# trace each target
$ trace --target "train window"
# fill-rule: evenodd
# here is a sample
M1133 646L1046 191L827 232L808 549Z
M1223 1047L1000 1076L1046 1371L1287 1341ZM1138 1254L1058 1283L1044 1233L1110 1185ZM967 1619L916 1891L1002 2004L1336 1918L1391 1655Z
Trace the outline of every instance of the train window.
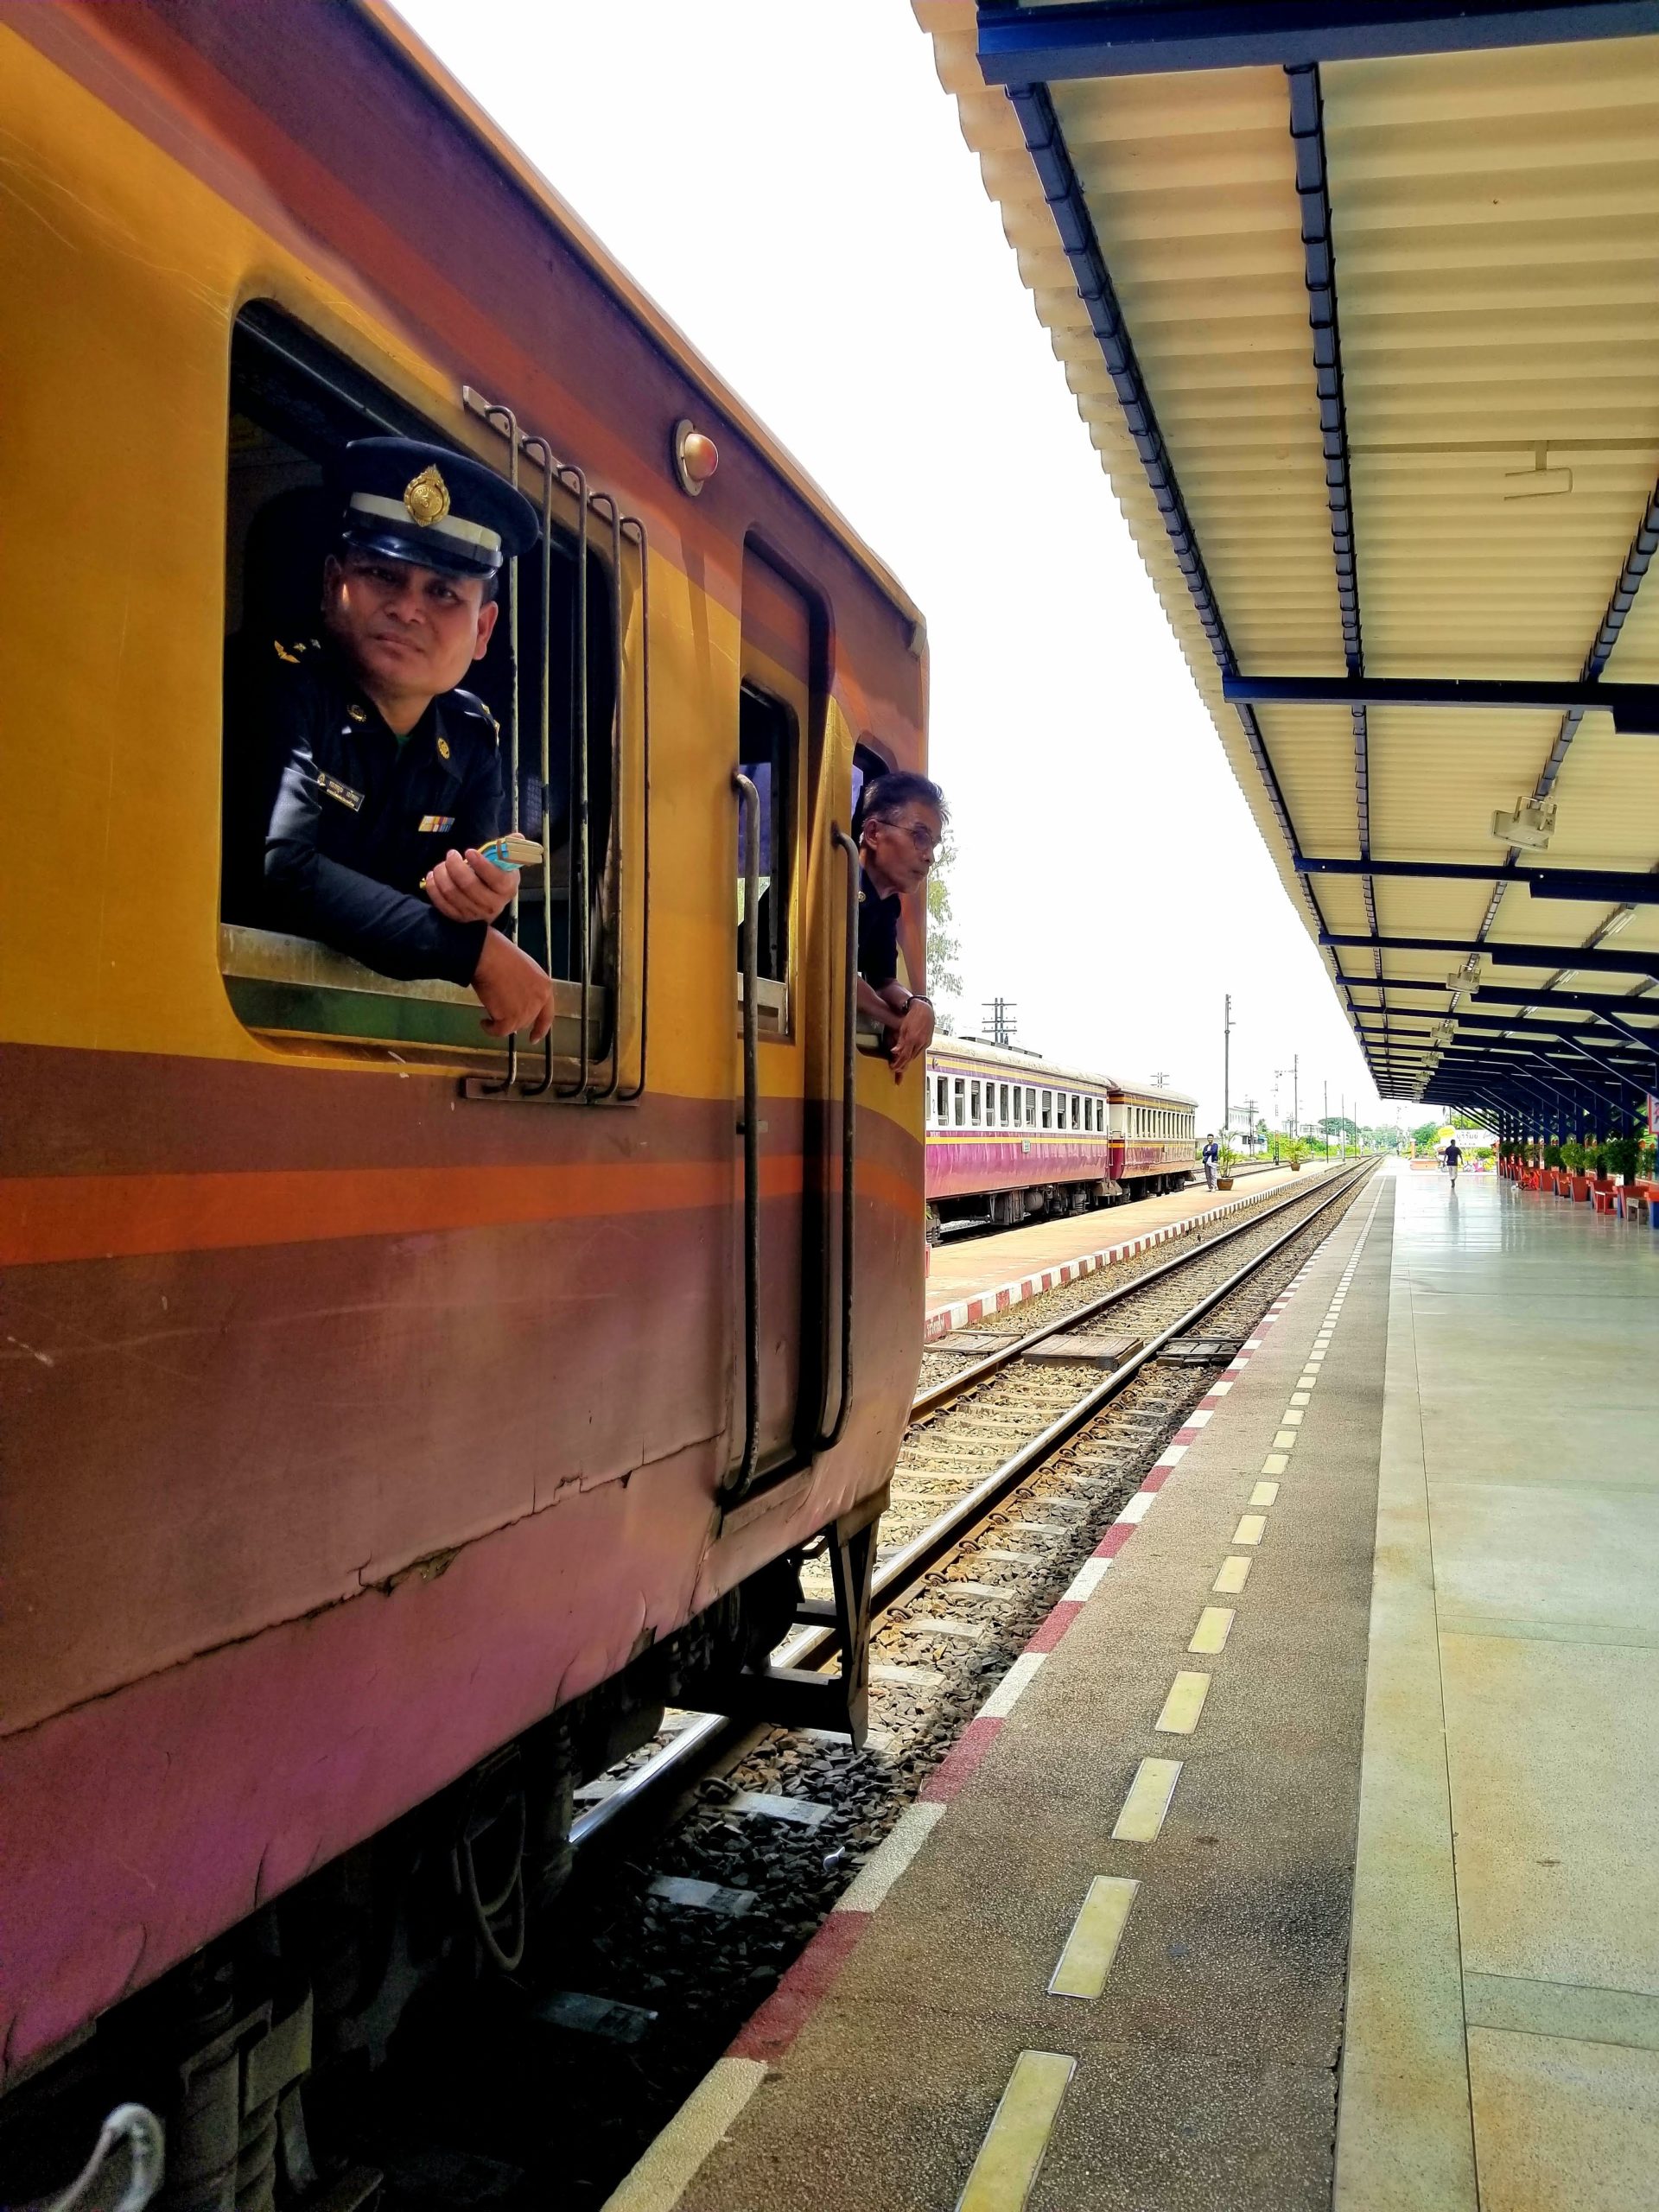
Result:
M1037 1093L1034 1087L1027 1087L1025 1093L1025 1115L1027 1126L1036 1127L1038 1118L1037 1109Z
M1023 1127L1023 1109L1024 1096L1021 1087L1015 1085L1012 1090L1012 1126Z
M785 703L746 681L740 692L739 766L759 792L759 819L757 957L759 976L780 983L787 980L789 908L789 859L792 841L793 766L798 744L796 717ZM747 863L743 815L740 812L737 861L740 920Z
M933 1119L936 1126L945 1126L947 1119L948 1077L939 1075L935 1077L932 1088L934 1096Z
M982 1085L978 1080L971 1080L969 1084L969 1125L976 1128L981 1126L982 1114Z
M1053 1127L1053 1093L1046 1088L1041 1094L1041 1123L1044 1129Z
M1001 1126L1006 1127L1009 1124L1010 1109L1010 1086L1004 1082L999 1087L999 1120Z
M964 1127L966 1120L966 1084L964 1078L958 1077L953 1081L953 1125L957 1128Z
M1070 1102L1070 1126L1074 1132L1081 1128L1081 1101L1078 1094L1072 1094Z
M220 918L221 963L232 1006L255 1031L316 1033L398 1047L398 1058L494 1065L506 1050L481 1037L475 996L456 982L391 979L308 938L283 933L265 892L263 856L276 766L249 738L280 646L315 651L322 564L338 540L339 502L329 480L350 439L389 433L453 442L361 368L268 303L254 302L238 317L231 344L227 484L226 715ZM546 843L550 867L524 869L517 912L500 921L556 979L556 1050L576 1053L582 967L600 989L590 1001L590 1046L605 1053L611 1032L606 986L615 953L612 801L617 675L613 576L595 543L586 555L585 629L579 639L578 544L559 527L557 500L553 539L502 572L501 614L490 652L470 670L465 687L483 701L499 727L509 826ZM573 864L570 795L582 764L588 803L585 880L580 838ZM543 782L540 736L545 697L550 773ZM539 471L526 467L525 486L539 498Z

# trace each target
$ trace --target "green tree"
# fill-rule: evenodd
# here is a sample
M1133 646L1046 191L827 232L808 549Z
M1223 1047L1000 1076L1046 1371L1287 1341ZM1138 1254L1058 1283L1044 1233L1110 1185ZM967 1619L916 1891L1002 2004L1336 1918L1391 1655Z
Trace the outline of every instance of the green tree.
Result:
M958 967L961 943L952 925L954 917L947 873L957 855L955 846L948 833L928 878L926 893L928 919L926 954L928 988L936 1003L939 1028L948 1034L955 1009L946 1010L939 1002L961 998L962 986Z
M1427 1147L1432 1147L1437 1138L1441 1123L1435 1122L1427 1122L1414 1128L1410 1133L1413 1142L1419 1150Z

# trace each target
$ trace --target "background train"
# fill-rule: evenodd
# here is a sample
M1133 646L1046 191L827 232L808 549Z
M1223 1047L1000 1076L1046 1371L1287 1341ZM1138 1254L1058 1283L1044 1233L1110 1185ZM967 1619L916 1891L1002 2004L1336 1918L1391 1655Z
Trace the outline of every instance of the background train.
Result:
M1033 1217L1061 1215L1179 1186L1192 1174L1197 1160L1196 1099L1179 1091L1060 1066L1029 1052L966 1040L941 1039L928 1054L925 1149L930 1231L940 1223L973 1219L1008 1226Z
M920 1363L924 1086L854 1051L846 945L858 881L846 833L861 774L925 766L924 629L896 580L530 167L376 0L237 7L0 5L9 258L5 565L11 864L0 887L0 1359L7 1471L0 1507L0 2167L14 2202L62 2186L118 2097L163 2113L173 2203L245 2212L306 2192L322 2086L372 2061L413 1996L514 1964L562 1879L573 1788L654 1727L665 1699L767 1711L764 1657L793 1617L801 1548L825 1537L855 1630L866 1620L869 1548ZM463 989L394 982L221 906L224 663L315 630L321 558L339 525L326 476L346 440L376 431L435 438L516 477L544 518L476 681L498 717L519 818L549 855L524 883L519 934L556 982L550 1051L494 1046ZM859 1726L857 1651L821 1696L823 1725ZM686 469L688 425L718 448L706 481Z

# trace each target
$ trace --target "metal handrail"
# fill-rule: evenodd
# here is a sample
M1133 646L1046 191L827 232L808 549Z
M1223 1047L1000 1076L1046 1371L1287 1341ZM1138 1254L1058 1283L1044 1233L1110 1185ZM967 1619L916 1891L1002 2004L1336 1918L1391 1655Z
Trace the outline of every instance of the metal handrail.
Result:
M615 671L613 702L612 766L607 862L613 916L612 977L613 1000L608 1077L601 1086L588 1090L589 1103L613 1098L620 1087L626 913L623 817L625 797L625 613L623 603L623 518L618 500L609 493L592 493L594 509L608 509L612 552L613 658Z
M641 858L641 922L639 1070L637 1081L617 1093L618 1103L633 1103L646 1089L649 1004L652 892L650 868L652 806L651 781L652 727L649 577L649 550L645 524L639 518L624 516L621 525L625 535L632 531L637 538L639 561L639 667L642 816ZM615 1002L615 1019L620 1026L624 1009L619 995Z
M506 562L507 632L510 685L506 783L508 827L517 827L518 800L518 779L519 709L518 560L514 556ZM516 412L505 404L493 404L486 408L486 418L497 427L504 424L508 444L508 482L516 492L518 486L520 435ZM517 1083L518 1061L518 1033L512 1031L507 1038L507 1066L500 1082L483 1086L487 1090L510 1093ZM516 875L511 903L514 944L518 943L521 878Z
M853 1346L855 1274L855 1190L857 940L860 863L856 842L837 823L831 823L831 841L847 856L848 882L845 918L842 1056L841 1291L840 1381L836 1414L832 1426L818 1433L815 1447L821 1452L836 1446L844 1432L852 1403L854 1364ZM823 1370L827 1376L829 1366L828 1325L830 1299L824 1298L825 1339Z
M542 592L539 760L541 821L543 967L550 982L555 981L553 958L553 899L551 825L550 814L552 561L552 525L556 461L547 440L534 435L523 438L524 452L538 455L543 470L542 516ZM524 1089L525 1097L543 1096L552 1088L554 1071L554 1027L550 1022L544 1042L544 1067L541 1081Z
M569 910L569 950L574 951L582 995L579 1069L574 1085L558 1087L556 1096L577 1097L586 1092L589 1077L589 1018L591 991L591 958L588 925L590 867L589 838L589 714L587 632L588 607L588 486L584 472L570 464L558 469L559 481L573 489L577 512L576 567L573 595L571 664L572 704L569 761L569 800L571 858ZM617 669L614 680L620 684L622 671Z
M744 1306L744 1446L739 1465L721 1485L722 1496L741 1495L753 1478L759 1451L760 1342L760 1171L758 1076L758 911L760 897L760 793L753 781L735 769L732 786L738 795L744 828L744 908L740 931L740 962L744 987L742 1011Z

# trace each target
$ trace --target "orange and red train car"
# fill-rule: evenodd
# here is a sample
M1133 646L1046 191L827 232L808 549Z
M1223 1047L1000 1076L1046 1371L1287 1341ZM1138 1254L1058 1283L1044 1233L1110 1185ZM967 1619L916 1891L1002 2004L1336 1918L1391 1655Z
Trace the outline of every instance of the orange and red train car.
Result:
M529 1836L521 1886L551 1886L572 1786L650 1726L665 1696L753 1670L791 1613L800 1548L825 1530L846 1559L882 1500L920 1358L923 1087L847 1046L848 824L858 775L925 766L925 648L918 610L813 485L384 6L133 3L0 6L8 279L3 362L9 862L0 886L0 1370L5 1379L0 1648L0 2120L63 2073L129 2094L130 2025L176 2082L226 2024L386 2016L385 1916L422 1866L453 1869L455 1836ZM527 874L520 937L555 975L552 1046L508 1054L452 986L392 984L318 946L250 927L223 903L224 664L311 621L331 454L351 435L392 429L439 438L517 477L548 525L480 674L544 868ZM760 798L764 911L751 981L739 980L740 769ZM690 426L719 452L702 485L678 467ZM745 1023L759 1110L745 1155ZM329 1995L307 1946L330 1927Z

